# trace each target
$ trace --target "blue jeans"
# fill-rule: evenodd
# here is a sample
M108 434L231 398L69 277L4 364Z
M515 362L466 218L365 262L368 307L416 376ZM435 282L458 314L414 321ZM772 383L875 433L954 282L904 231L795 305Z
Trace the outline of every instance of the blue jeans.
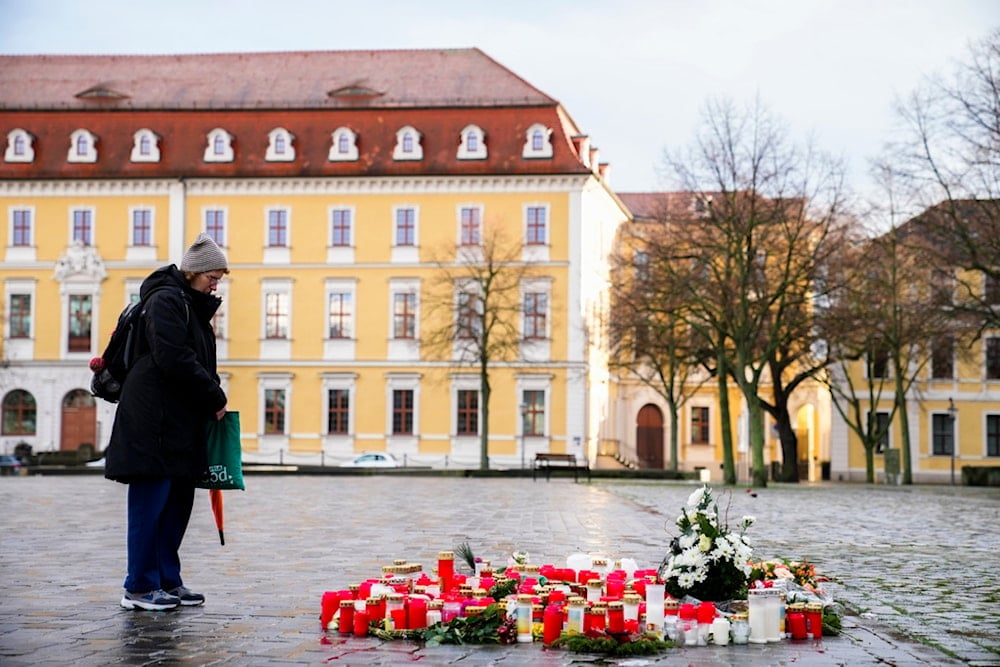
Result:
M133 593L143 593L159 589L170 590L182 585L179 551L192 510L194 498L194 487L189 483L168 479L132 481L128 487L127 518L127 574L124 584L126 590Z

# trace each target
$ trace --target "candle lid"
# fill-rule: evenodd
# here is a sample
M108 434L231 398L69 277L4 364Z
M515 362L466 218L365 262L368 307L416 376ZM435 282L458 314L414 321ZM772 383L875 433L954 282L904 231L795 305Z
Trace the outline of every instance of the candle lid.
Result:
M454 560L454 551L440 551L438 555L438 560Z
M609 601L607 605L609 610L616 610L624 608L624 602L620 600L612 600L614 601Z
M354 599L344 599L346 600L341 600L339 604L340 608L353 608L354 604Z

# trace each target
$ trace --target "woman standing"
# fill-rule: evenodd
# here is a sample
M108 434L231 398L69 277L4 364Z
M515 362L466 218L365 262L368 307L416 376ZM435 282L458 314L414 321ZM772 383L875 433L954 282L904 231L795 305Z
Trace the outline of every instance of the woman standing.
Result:
M229 270L224 253L209 236L202 233L183 255L179 270L174 264L160 268L145 279L139 291L143 309L139 353L126 378L106 454L106 478L127 484L127 569L121 606L130 609L163 610L203 604L206 597L185 587L181 575L179 551L192 510L196 481L206 468L206 423L224 416L227 400L216 369L216 340L210 321L222 301L212 293Z

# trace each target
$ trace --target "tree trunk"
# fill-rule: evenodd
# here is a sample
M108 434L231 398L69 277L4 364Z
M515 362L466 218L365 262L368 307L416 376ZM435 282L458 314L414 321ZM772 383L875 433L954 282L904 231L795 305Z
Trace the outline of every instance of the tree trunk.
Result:
M488 451L489 435L489 410L491 391L488 372L484 364L480 371L480 383L482 398L482 423L480 426L480 469L485 470L489 469L489 455ZM522 436L521 440L523 445L526 439Z
M791 422L789 413L785 404L780 404L778 408L778 415L776 419L782 453L781 482L797 483L800 481L798 459L797 437Z
M764 412L756 392L756 385L751 383L746 386L744 394L747 401L749 421L749 432L752 466L752 481L754 486L761 487L767 487L767 472L764 460L764 445L765 441L764 424Z
M862 443L865 449L866 471L866 483L870 484L874 484L875 480L874 463L874 446L867 443Z
M897 411L899 415L901 434L901 449L902 485L912 485L912 468L910 452L910 433L906 397L906 393L903 384L903 379L897 365L895 376L896 395L895 400L898 407Z
M669 401L668 404L670 409L671 423L670 446L670 457L671 463L670 468L673 472L678 470L679 414L679 408L676 401Z
M731 423L731 415L728 392L727 374L722 367L717 374L720 409L720 421L722 433L723 461L723 472L724 482L728 485L735 485L737 481Z

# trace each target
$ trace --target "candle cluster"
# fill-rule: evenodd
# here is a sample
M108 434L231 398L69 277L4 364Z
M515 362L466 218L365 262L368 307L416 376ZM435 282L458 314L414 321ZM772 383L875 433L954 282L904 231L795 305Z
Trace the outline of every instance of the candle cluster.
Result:
M489 561L476 560L474 575L456 573L454 551L440 551L434 578L421 565L400 560L382 568L382 577L368 579L345 590L324 592L321 604L322 628L364 637L374 630L402 635L462 618L470 618L499 608L507 624L499 628L497 641L530 643L538 639L550 646L566 634L614 638L623 643L641 637L673 641L676 645L693 646L739 644L776 641L785 637L784 601L779 586L754 588L750 591L749 614L721 612L713 602L702 602L688 598L677 600L667 593L655 569L641 569L628 558L610 565L607 559L576 554L568 558L566 567L530 564L520 559L495 572ZM791 605L786 625L790 637L798 639L822 637L822 604L815 609Z

